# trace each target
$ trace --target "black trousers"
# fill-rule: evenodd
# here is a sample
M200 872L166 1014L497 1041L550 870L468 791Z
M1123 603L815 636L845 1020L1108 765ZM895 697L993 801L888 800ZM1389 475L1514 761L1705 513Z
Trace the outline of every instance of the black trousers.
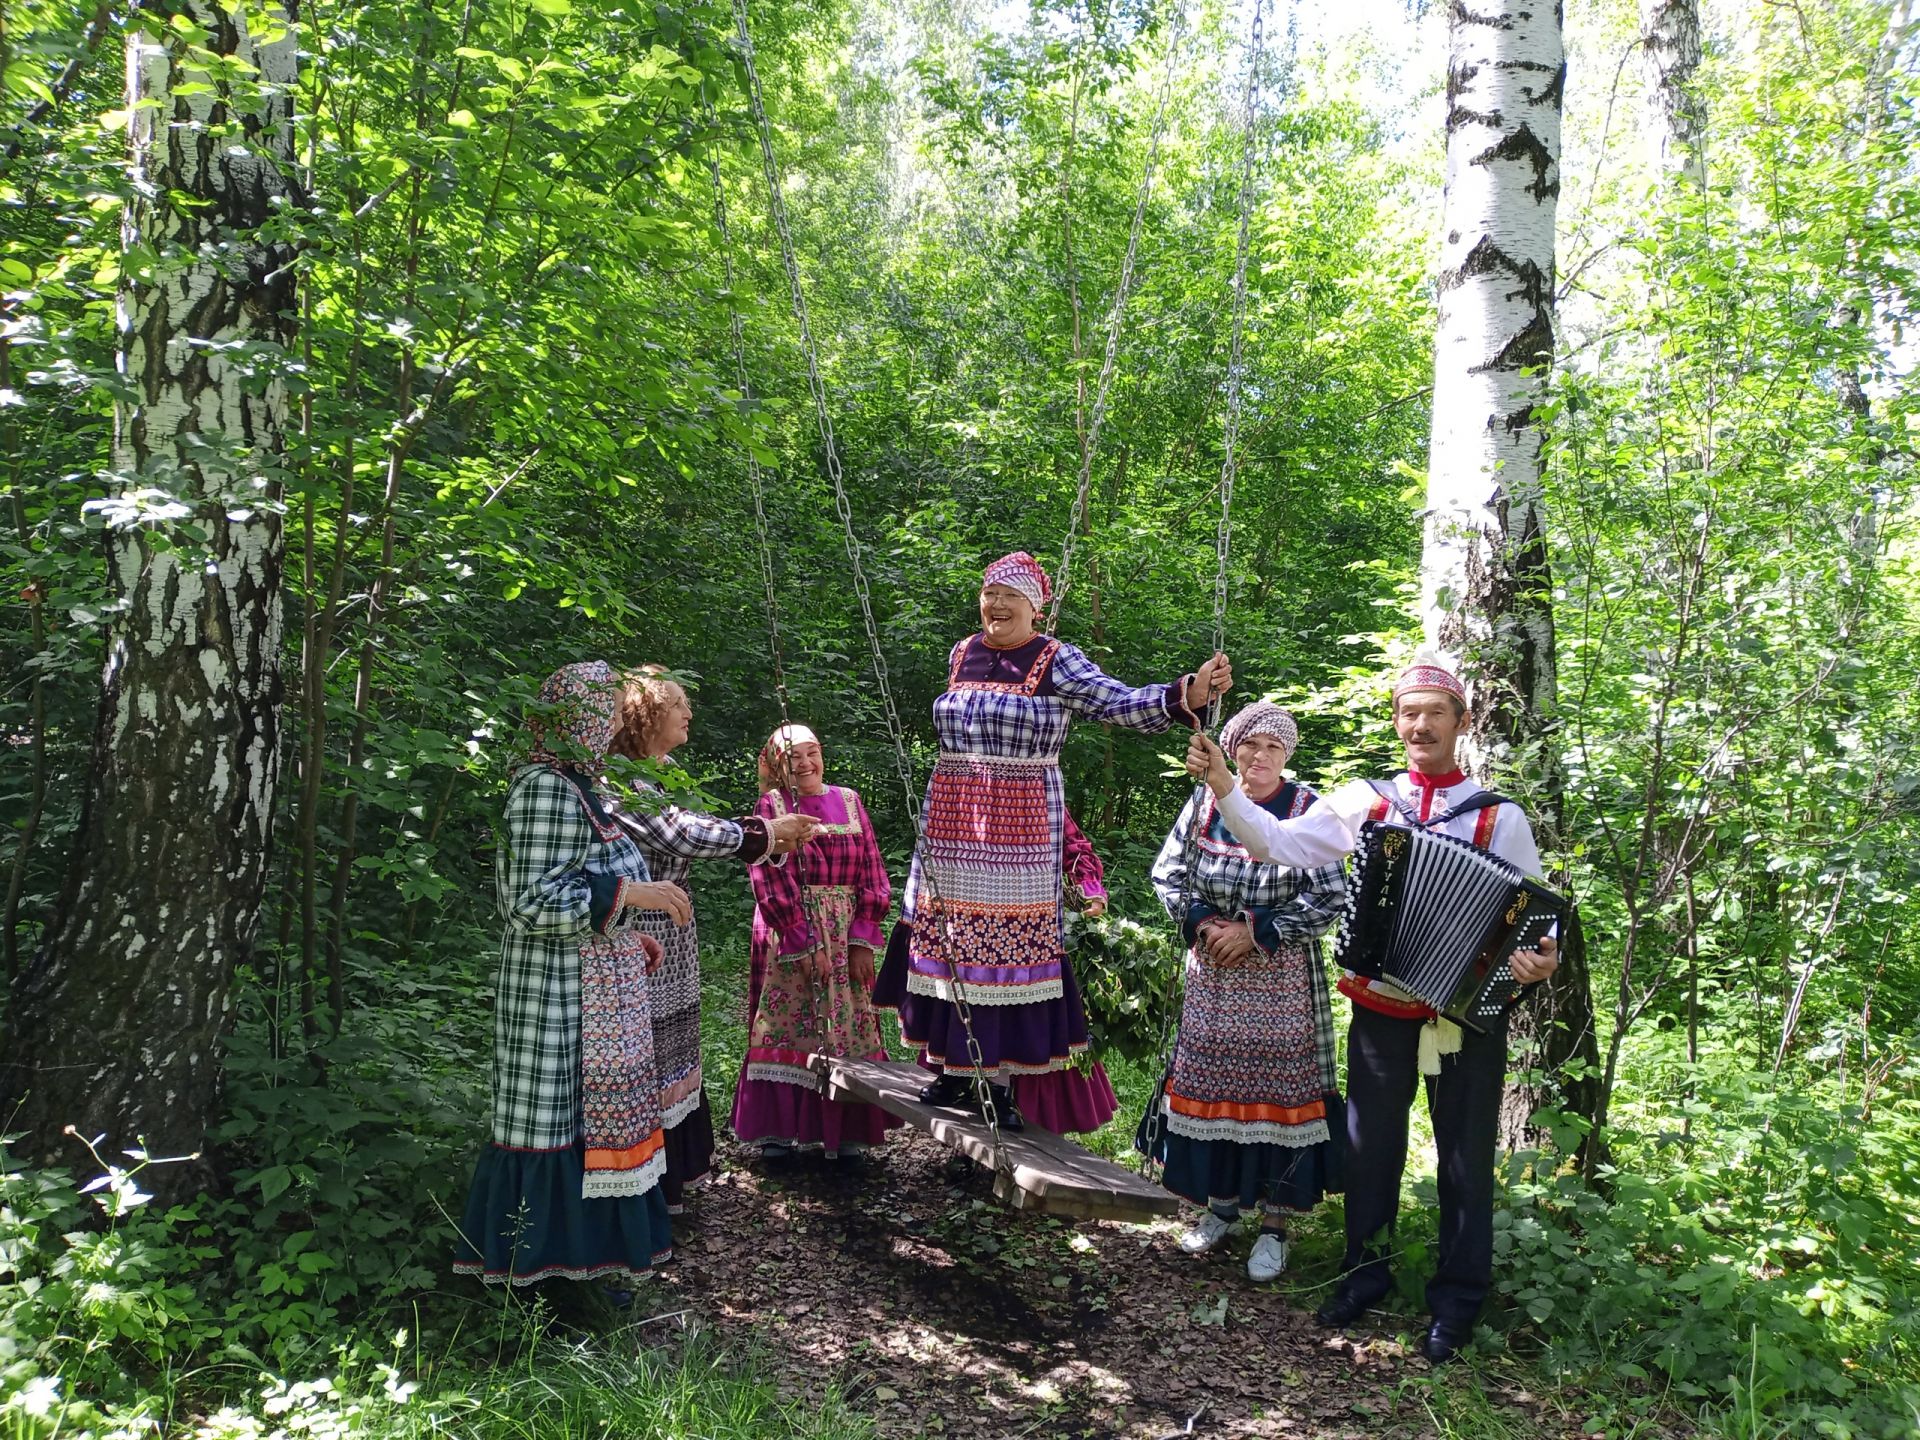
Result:
M1477 1319L1491 1284L1495 1144L1506 1063L1506 1024L1504 1017L1488 1035L1465 1029L1461 1051L1442 1058L1442 1074L1427 1078L1426 1090L1438 1159L1439 1234L1436 1271L1426 1288L1428 1307L1435 1320L1466 1329ZM1409 1111L1419 1083L1417 1052L1423 1022L1388 1016L1355 1004L1349 1036L1348 1059L1345 1289L1371 1302L1392 1289L1390 1255L1407 1152Z

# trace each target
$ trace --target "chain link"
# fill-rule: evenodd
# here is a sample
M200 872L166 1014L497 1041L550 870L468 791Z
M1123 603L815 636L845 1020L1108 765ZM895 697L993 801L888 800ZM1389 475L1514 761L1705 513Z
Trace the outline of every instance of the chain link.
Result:
M1223 436L1223 459L1220 484L1220 517L1217 535L1217 569L1215 578L1213 648L1216 653L1224 650L1228 600L1232 502L1238 467L1238 442L1244 380L1244 334L1247 305L1247 282L1259 95L1259 77L1264 45L1264 0L1255 0L1250 34L1239 201L1237 244ZM1208 717L1209 729L1217 722L1220 698L1212 699Z
M837 514L869 648L870 659L893 751L896 770L916 832L916 854L923 836L921 810L904 729L891 693L885 656L860 555L860 546L835 440L826 391L809 322L801 274L784 201L781 175L754 57L746 0L731 0L774 223L806 364L808 382ZM1011 1179L1012 1165L1006 1153L981 1049L974 1030L971 1008L953 956L950 923L929 866L922 868L922 878L941 937L940 947L948 969L955 1010L963 1026L978 1102L990 1128L996 1169Z
M1232 502L1238 462L1237 447L1243 394L1245 317L1260 74L1264 45L1264 0L1255 0L1249 43L1239 195L1236 264L1232 282L1232 310L1223 431L1223 459L1220 483L1220 516L1216 539L1216 571L1214 589L1213 652L1224 651L1228 597ZM1157 1074L1159 1090L1150 1109L1140 1172L1151 1175L1159 1135L1164 1126L1165 1091L1172 1060L1172 1017L1184 994L1184 954L1169 979L1161 1014ZM1183 933L1205 811L1206 784L1201 782L1189 803L1192 813L1184 848L1178 923ZM1210 698L1204 725L1210 732L1217 726L1222 697Z
M1185 5L1177 7L1155 118L1144 163L1141 186L1131 222L1128 241L1114 298L1109 312L1104 356L1081 462L1075 502L1055 576L1054 594L1043 627L1049 634L1057 634L1060 612L1070 583L1072 560L1079 532L1086 523L1089 506L1091 471L1108 405L1126 307L1133 286L1139 244L1157 165L1157 154L1165 129L1174 79L1185 31Z

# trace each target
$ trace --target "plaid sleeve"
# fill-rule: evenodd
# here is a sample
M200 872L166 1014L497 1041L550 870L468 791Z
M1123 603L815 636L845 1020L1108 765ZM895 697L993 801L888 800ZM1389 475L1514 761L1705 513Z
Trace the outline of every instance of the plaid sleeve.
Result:
M1270 952L1287 943L1317 939L1331 929L1342 916L1345 894L1345 878L1342 866L1332 865L1293 873L1297 888L1290 898L1279 904L1253 907L1248 912L1256 942L1261 948Z
M1078 647L1062 643L1053 660L1050 675L1059 698L1074 714L1148 733L1163 733L1175 719L1193 723L1181 697L1181 682L1133 688L1105 674Z
M644 850L691 860L729 857L741 851L744 837L742 827L736 822L670 805L652 808L659 796L637 793L617 811L617 821Z
M593 892L584 864L594 836L577 794L564 778L546 769L530 770L511 787L506 807L506 844L495 875L499 909L510 931L529 936L562 937L586 933L591 923Z
M1171 918L1180 925L1185 939L1191 944L1200 924L1215 912L1211 908L1194 897L1188 862L1188 840L1193 827L1196 823L1201 793L1197 788L1187 802L1167 837L1151 870L1151 883Z

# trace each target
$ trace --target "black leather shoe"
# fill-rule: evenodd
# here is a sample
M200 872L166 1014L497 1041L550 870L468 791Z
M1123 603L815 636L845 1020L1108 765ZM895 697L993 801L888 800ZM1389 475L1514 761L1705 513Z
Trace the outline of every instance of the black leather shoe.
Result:
M1469 1329L1460 1329L1436 1320L1431 1324L1420 1349L1423 1356L1436 1366L1445 1364L1457 1358L1471 1342L1471 1333Z
M989 1085L989 1095L996 1114L999 1129L1005 1133L1016 1133L1024 1130L1024 1120L1013 1100L1008 1087L999 1085Z
M972 1083L969 1078L949 1072L943 1072L919 1093L918 1099L922 1103L937 1107L960 1107L966 1104L971 1094Z
M1343 1329L1351 1325L1376 1303L1376 1299L1368 1298L1346 1289L1341 1288L1315 1312L1316 1323L1325 1328Z

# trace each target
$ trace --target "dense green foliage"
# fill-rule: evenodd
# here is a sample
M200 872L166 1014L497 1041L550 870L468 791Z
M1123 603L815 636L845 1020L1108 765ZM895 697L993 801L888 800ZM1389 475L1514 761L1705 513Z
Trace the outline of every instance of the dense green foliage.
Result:
M666 663L698 685L686 775L725 809L749 803L752 749L777 716L744 456L762 459L791 703L824 736L833 777L865 791L902 876L909 846L724 7L509 0L454 9L348 2L301 7L301 205L280 219L300 258L299 442L286 471L288 726L274 887L233 1040L218 1151L233 1187L158 1217L107 1185L112 1227L83 1229L72 1189L46 1173L0 1178L0 1435L50 1434L64 1398L252 1396L208 1365L343 1379L373 1417L396 1385L437 1383L383 1340L438 1276L483 1107L493 831L523 702L546 672L579 656ZM1563 226L1564 332L1550 430L1567 828L1557 858L1584 902L1602 1027L1610 1166L1591 1187L1564 1165L1587 1122L1555 1114L1549 1152L1516 1159L1502 1216L1501 1322L1542 1366L1600 1389L1612 1418L1685 1413L1742 1436L1914 1433L1920 1426L1920 956L1914 894L1920 878L1920 583L1910 345L1920 241L1912 78L1884 55L1886 8L1850 0L1821 14L1731 5L1701 84L1714 129L1706 187L1659 185L1618 153L1614 57L1632 6L1578 14ZM1017 547L1054 561L1068 524L1107 314L1149 148L1170 17L1143 3L1086 12L1047 4L1009 30L927 12L795 3L755 10L756 45L879 629L916 760L984 559ZM1390 761L1377 672L1407 639L1431 353L1430 221L1439 176L1417 101L1390 104L1353 43L1328 55L1276 45L1261 116L1243 444L1227 637L1242 688L1300 702L1302 777L1318 784ZM119 249L125 180L119 35L67 0L14 1L0 36L0 444L10 511L0 553L6 967L21 963L55 904L84 783L107 601L99 528L167 522L161 506L106 513L118 279L165 258ZM1189 668L1210 646L1226 309L1236 221L1238 36L1209 9L1184 43L1062 632L1138 683ZM1156 1039L1168 945L1144 875L1182 794L1157 744L1081 726L1066 755L1076 813L1105 855L1120 917L1080 940L1087 990L1132 1102ZM697 880L712 967L709 1072L730 1075L745 887L717 870ZM771 1398L696 1355L683 1375L599 1376L637 1406L687 1397L775 1422ZM510 1364L468 1395L488 1415L536 1403L632 1432L585 1372L533 1400ZM739 308L752 396L738 389L728 327Z

